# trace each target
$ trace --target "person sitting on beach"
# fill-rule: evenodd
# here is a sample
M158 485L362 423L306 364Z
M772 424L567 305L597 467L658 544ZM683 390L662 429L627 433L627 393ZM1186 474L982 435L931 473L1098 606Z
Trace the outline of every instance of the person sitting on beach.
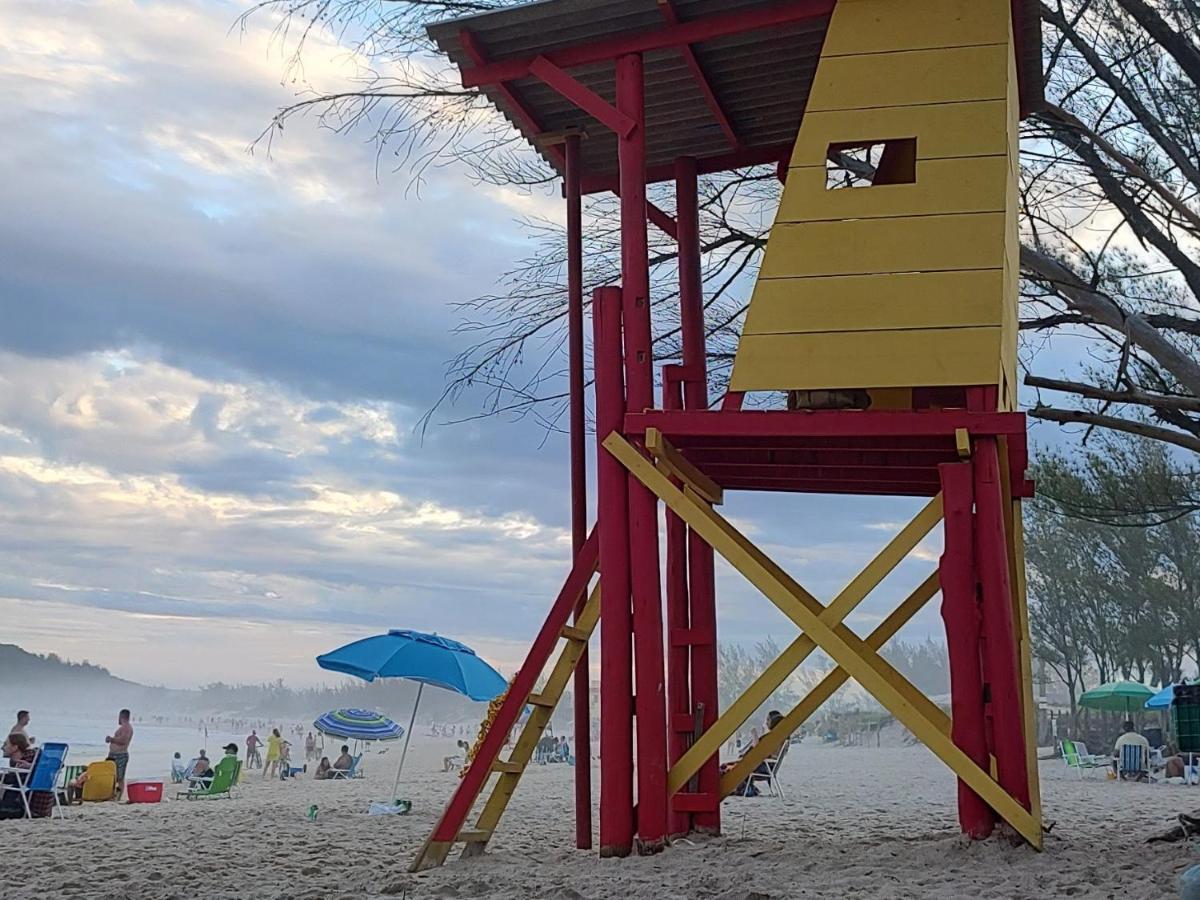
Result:
M24 769L30 769L36 758L36 752L32 747L26 735L18 731L10 734L3 745L3 754L11 768ZM8 776L12 780L8 783L15 783L15 776Z
M333 769L344 772L350 770L355 762L350 754L348 745L342 745L340 754L336 761L335 760L332 766Z
M328 757L321 757L314 776L317 780L325 780L334 778L333 770Z
M1150 743L1146 737L1136 732L1134 722L1128 720L1123 723L1123 731L1114 744L1113 757L1113 771L1119 778L1124 774L1120 770L1123 747L1130 745L1139 746L1143 748L1144 759L1148 765L1150 753Z
M456 741L456 747L462 752L449 756L443 757L443 772L448 772L461 768L470 748L466 741L460 739Z
M192 769L189 779L193 781L206 780L213 778L213 768L210 761L207 756L205 749L200 749L198 757Z
M738 796L758 796L758 792L753 783L753 775L769 776L768 762L772 764L777 763L778 753L777 754L758 764L752 773L738 785L734 792ZM768 713L766 723L768 732L777 727L784 717L778 710L773 710ZM757 728L752 731L753 740L743 751L739 756L739 762L760 740ZM721 765L720 770L722 774L732 769L737 764L732 762Z

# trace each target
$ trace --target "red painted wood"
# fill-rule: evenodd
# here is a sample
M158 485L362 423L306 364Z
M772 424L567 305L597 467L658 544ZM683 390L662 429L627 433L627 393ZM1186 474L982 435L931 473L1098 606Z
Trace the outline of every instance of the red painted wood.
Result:
M543 56L539 56L529 65L529 74L537 78L621 137L627 137L637 125L635 120L614 107L601 97Z
M976 512L976 558L981 589L984 648L983 666L990 702L997 780L1006 791L1028 809L1030 805L1025 749L1020 667L1018 663L1005 527L997 442L993 437L975 440L973 457Z
M677 239L677 221L651 202L647 201L646 207L648 220L669 237L673 239Z
M952 439L956 428L967 428L972 435L1012 435L1024 440L1026 415L1015 412L972 413L965 410L879 411L834 410L830 411L784 411L738 410L668 412L659 410L639 412L631 408L625 418L625 432L632 435L644 434L647 427L658 428L664 435L699 436L762 436L775 437L798 436L825 436L862 438L900 436L947 436Z
M432 835L432 841L453 841L460 831L491 771L491 763L497 759L510 732L525 708L528 696L533 690L551 654L556 648L562 627L567 624L580 594L584 592L595 570L600 544L597 528L587 539L514 680L503 703L476 756L475 761L461 780Z
M944 464L940 467L943 495L945 544L939 567L939 580L943 598L941 612L946 627L951 685L952 740L965 754L986 771L989 765L989 754L985 735L983 681L980 660L980 614L976 584L973 526L973 484L972 465L968 462ZM992 809L960 779L958 783L958 807L961 830L972 838L983 839L992 833L996 819Z
M671 801L672 808L677 811L713 814L719 807L719 796L716 792L682 793L675 794Z
M689 644L675 641L676 634L688 632L689 614L687 559L687 525L668 508L665 513L666 535L666 594L667 626L670 639L667 654L667 708L671 723L667 736L667 765L672 767L687 749L692 730ZM691 830L691 817L672 806L669 816L668 828L671 836L683 835ZM664 386L664 405L669 409L681 409L683 404L682 388L678 380L670 379Z
M685 404L688 409L702 410L708 407L704 316L699 223L697 166L695 158L685 157L676 161L676 210L678 229L677 238L679 267L680 319L683 366L690 371L684 384Z
M668 812L666 790L666 708L662 608L660 585L657 497L638 480L629 478L628 515L636 682L637 824L640 851L655 852L663 847L668 833ZM654 405L653 361L650 312L645 173L644 76L642 56L630 53L616 60L616 108L637 122L637 127L618 142L622 263L622 316L624 335L627 406L641 411Z
M573 553L577 557L586 535L587 496L585 443L586 439L583 306L582 206L580 191L580 135L568 135L565 144L565 186L567 223L569 434L572 539ZM578 765L574 766L576 842L577 849L586 850L592 846L590 665L588 648L584 646L573 676L573 703L574 747ZM582 596L576 611L576 620L585 601Z
M542 132L543 128L535 116L529 110L515 89L503 83L497 83L494 88L512 109L513 113L525 130L534 134ZM473 33L464 27L459 33L460 43L476 67L487 65L487 59ZM559 167L565 166L565 154L558 146L544 148Z
M698 43L729 35L768 28L831 14L835 0L793 0L764 7L708 16L677 25L670 25L585 44L570 46L543 54L556 65L565 68L618 59L623 56ZM462 85L469 88L513 80L526 76L536 55L476 66L462 71Z
M597 499L600 541L601 609L601 697L600 754L603 764L600 792L599 842L601 856L627 856L633 845L633 707L628 498L628 477L624 466L601 446L608 434L620 430L624 406L621 340L621 289L607 286L593 292L593 312L597 450Z
M698 174L702 175L758 165L773 165L788 159L793 149L792 143L745 148L728 153L698 158L697 163ZM584 194L613 191L618 190L618 179L607 175L584 176L582 190ZM647 169L646 180L648 184L672 180L676 176L674 163L653 166Z
M731 123L714 91L708 78L690 45L681 45L679 51L705 101L732 148L736 150L741 147L740 141ZM679 25L680 21L672 0L659 0L659 10L664 19L672 25Z

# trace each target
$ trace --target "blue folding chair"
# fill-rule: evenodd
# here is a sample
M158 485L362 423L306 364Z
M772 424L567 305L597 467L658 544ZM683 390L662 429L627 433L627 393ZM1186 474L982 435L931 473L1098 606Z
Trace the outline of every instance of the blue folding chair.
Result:
M53 796L54 809L65 819L65 812L59 802L58 779L67 757L69 745L65 743L49 742L41 746L32 768L26 772L17 769L12 772L14 782L0 785L0 792L16 791L20 794L27 818L32 818L29 795L36 792L48 792Z
M1149 754L1146 748L1136 744L1126 744L1121 747L1121 756L1119 762L1119 774L1122 779L1131 778L1135 780L1144 780L1151 781L1149 769Z

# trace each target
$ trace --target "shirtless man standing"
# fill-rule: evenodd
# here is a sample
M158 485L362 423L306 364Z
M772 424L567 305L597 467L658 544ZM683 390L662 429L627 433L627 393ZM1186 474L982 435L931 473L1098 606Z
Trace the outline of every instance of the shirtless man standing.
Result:
M105 740L109 746L108 759L114 761L117 769L117 774L114 795L119 798L123 789L129 756L128 749L133 737L133 729L130 723L130 710L124 709L119 711L118 722L118 727L111 736L106 736Z

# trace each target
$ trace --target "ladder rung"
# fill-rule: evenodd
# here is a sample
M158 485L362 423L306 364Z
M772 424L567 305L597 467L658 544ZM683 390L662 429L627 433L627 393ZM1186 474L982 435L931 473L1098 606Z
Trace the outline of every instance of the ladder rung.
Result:
M561 629L561 634L564 638L585 642L589 640L590 636L586 630L570 625L566 625Z
M456 840L460 842L469 843L486 843L490 838L491 832L479 830L463 830L458 833Z
M519 774L524 771L524 766L517 762L507 761L497 759L492 764L492 770L500 773Z
M536 706L554 709L556 705L556 701L541 694L530 694L527 700L529 704Z

